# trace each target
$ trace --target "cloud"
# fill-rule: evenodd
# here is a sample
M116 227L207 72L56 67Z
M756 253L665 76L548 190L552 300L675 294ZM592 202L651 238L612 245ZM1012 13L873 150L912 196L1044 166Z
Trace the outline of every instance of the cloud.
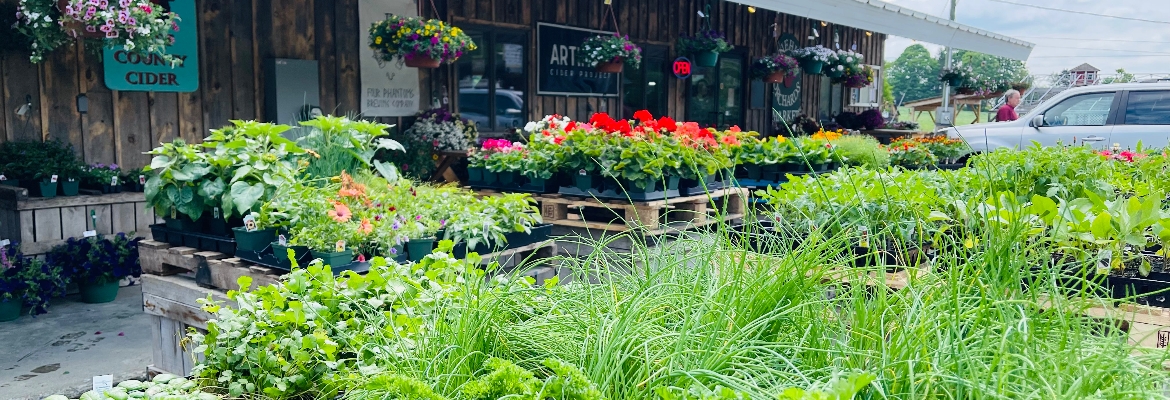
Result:
M1170 24L1150 23L1040 9L996 2L991 0L961 0L956 13L958 22L1034 43L1036 47L1027 63L1030 70L1035 74L1058 72L1087 62L1108 73L1120 68L1137 73L1157 73L1165 70L1164 66L1170 61ZM1170 8L1162 4L1165 0L1115 0L1101 1L1079 0L1008 0L1012 2L1091 13L1170 22ZM938 16L949 17L949 0L884 0L890 3ZM909 39L891 36L887 41L885 59L894 60L905 48L915 42ZM941 46L923 43L936 54L941 50Z

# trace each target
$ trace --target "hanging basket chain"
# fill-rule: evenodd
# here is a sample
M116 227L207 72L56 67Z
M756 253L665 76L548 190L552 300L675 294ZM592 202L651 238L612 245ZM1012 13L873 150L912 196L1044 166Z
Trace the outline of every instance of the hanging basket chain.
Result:
M613 11L613 7L611 3L607 3L606 6L605 14L609 16L614 25L615 29L615 33L619 36L621 36L620 28L617 20L615 12ZM600 29L604 30L605 16L603 16L601 25Z

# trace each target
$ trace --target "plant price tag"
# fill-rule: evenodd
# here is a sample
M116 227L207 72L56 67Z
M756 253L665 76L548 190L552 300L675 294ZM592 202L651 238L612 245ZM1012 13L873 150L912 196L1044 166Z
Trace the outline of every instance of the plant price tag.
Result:
M100 376L93 376L92 381L92 390L99 394L103 394L108 390L112 389L113 385L113 379L112 375L102 375Z
M54 175L56 174L52 175L51 176L50 182L53 183L57 183L58 181L58 175Z
M118 177L116 176L112 177L111 178L110 186L117 186L118 184Z
M346 247L346 243L345 240L340 240L336 242L335 247L335 251L337 252L341 252L345 251Z
M7 179L6 175L0 174L0 181L6 181Z
M2 240L0 240L0 248L3 248L7 246L11 243L10 240L6 239Z
M869 242L869 235L868 228L865 226L859 226L860 235L859 242L859 247L865 248L869 248L870 243Z
M1104 250L1100 250L1099 255L1096 272L1103 275L1109 273L1111 268L1112 254L1112 250L1102 249Z
M213 218L217 218L216 219L220 218L220 208L218 207L213 207Z
M170 211L170 218L173 219L177 219L177 212L175 207L172 207Z
M244 226L247 232L253 232L257 230L257 224L254 215L247 215L243 219Z
M288 241L285 235L282 234L278 236L278 243L282 246L287 246Z
M146 184L146 180L147 180L145 175L139 175L138 180L139 178L139 184L144 185Z
M580 169L578 172L579 175L583 176L587 176L588 173L587 172L585 169Z
M95 237L97 236L97 232L98 231L94 230L83 231L83 237L87 238L91 237Z

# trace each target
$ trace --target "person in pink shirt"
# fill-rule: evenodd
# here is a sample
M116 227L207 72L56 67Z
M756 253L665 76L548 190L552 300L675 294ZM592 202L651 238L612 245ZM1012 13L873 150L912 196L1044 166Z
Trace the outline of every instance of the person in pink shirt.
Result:
M1014 89L1012 89L1007 91L1004 95L1006 99L1005 104L999 108L995 118L995 122L1004 122L1017 120L1019 117L1014 108L1021 102L1021 96L1020 92Z

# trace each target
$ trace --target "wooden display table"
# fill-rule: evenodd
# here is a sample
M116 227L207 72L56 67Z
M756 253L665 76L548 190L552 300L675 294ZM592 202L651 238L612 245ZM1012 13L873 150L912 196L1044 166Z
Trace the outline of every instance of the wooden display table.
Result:
M95 230L99 234L133 233L148 238L152 237L149 226L159 222L151 208L147 206L143 192L134 192L94 195L62 196L50 198L29 197L27 189L0 185L0 240L7 239L20 242L22 252L28 255L36 255L45 253L69 239L82 237L85 231Z

